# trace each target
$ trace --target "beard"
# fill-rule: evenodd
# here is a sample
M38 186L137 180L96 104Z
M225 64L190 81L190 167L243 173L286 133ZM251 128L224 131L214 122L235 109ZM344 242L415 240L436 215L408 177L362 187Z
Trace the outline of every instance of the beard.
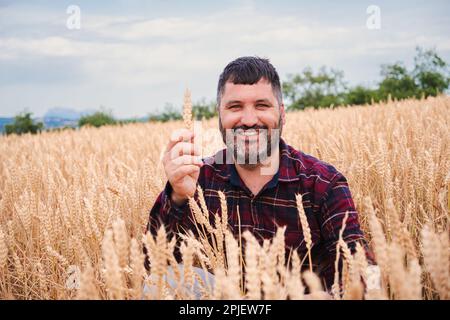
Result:
M232 163L231 155L234 159L234 163L245 166L248 168L256 167L261 164L265 164L279 144L282 128L282 122L281 115L278 124L275 128L268 129L268 126L260 126L256 125L251 127L245 126L237 126L231 129L224 129L219 114L219 126L222 137L227 149L226 152L227 163Z

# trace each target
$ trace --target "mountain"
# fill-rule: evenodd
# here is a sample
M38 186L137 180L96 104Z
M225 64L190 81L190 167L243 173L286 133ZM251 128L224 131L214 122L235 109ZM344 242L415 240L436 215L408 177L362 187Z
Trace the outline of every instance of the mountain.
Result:
M95 112L95 110L86 110L80 111L69 108L61 107L55 107L50 109L45 113L45 114L43 118L46 119L55 119L55 118L76 121L81 117L85 115L91 114Z
M80 111L69 108L61 107L55 107L48 110L43 117L33 118L34 121L39 122L43 122L45 128L48 129L64 127L78 127L78 121L82 116L92 114L96 111L88 109ZM5 129L5 125L14 122L14 117L4 117L0 119L0 134L3 133Z
M45 113L43 117L33 118L34 122L42 122L45 129L50 129L66 127L70 127L74 128L78 127L78 120L83 116L93 114L98 110L91 109L87 109L80 111L69 108L63 107L55 107L50 109ZM5 125L14 122L14 117L0 117L0 134L4 133ZM129 122L144 122L148 121L148 117L133 117L135 118L123 119L118 119L124 123Z
M14 120L14 118L12 117L0 117L0 132L1 134L4 130L5 125L8 124L12 123Z

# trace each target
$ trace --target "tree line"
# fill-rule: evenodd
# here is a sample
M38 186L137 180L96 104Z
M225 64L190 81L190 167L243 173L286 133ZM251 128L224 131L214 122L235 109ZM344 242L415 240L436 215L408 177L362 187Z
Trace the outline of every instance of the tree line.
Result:
M432 49L425 50L417 46L413 69L408 70L406 66L400 62L382 65L380 73L381 81L373 88L360 85L349 87L344 80L344 71L323 67L316 73L310 68L305 68L301 73L288 75L288 80L283 83L283 93L288 103L288 110L299 110L308 107L320 108L341 105L361 105L388 100L390 96L393 99L419 98L437 95L443 93L448 89L450 84L449 65Z
M282 85L282 90L285 100L287 111L300 110L310 107L317 108L324 108L342 105L362 105L385 101L391 99L424 98L441 94L446 92L450 85L450 75L448 63L438 55L435 49L424 49L417 46L413 66L410 70L401 62L382 65L380 71L381 79L373 88L361 85L353 86L348 86L344 78L344 71L332 68L322 67L316 72L309 66L299 73L289 74ZM5 134L37 133L44 129L42 122L34 122L30 112L23 112L15 117L14 122L5 126ZM136 119L126 120L116 120L110 111L101 110L89 115L82 116L77 123L79 127L87 125L97 127L108 125L123 124L140 121ZM204 98L193 104L192 110L195 120L208 119L218 115L215 101L207 102ZM182 119L181 111L169 104L165 106L163 112L149 114L147 120L162 122Z

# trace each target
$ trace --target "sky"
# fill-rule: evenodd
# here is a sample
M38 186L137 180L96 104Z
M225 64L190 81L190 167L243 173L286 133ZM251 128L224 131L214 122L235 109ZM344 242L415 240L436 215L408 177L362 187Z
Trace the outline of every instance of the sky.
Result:
M42 1L0 0L0 116L12 116L26 109L38 117L43 116L48 109L55 107L65 107L77 110L108 109L118 118L139 117L164 110L167 104L181 106L185 89L190 88L194 102L204 98L208 101L215 99L218 78L225 65L239 56L254 55L270 59L284 82L289 74L301 72L307 66L316 70L324 65L342 70L349 85L375 85L379 80L380 65L400 61L411 68L416 46L435 48L440 56L450 63L450 1L315 1L161 1L114 0L110 1ZM79 17L72 11L70 5L79 9ZM379 15L372 9L374 4L379 10Z

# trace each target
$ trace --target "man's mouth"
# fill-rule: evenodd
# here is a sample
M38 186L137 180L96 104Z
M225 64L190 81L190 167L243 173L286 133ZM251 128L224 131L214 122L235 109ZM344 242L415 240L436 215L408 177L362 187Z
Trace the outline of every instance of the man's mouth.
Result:
M236 135L244 136L246 137L257 136L259 134L259 130L251 129L245 130L241 129L237 129L235 132Z

